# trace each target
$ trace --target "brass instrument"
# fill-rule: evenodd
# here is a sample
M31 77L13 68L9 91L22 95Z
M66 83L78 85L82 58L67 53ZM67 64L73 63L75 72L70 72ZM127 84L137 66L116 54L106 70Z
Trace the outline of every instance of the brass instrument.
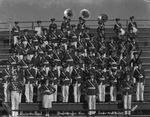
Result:
M108 20L108 16L105 14L100 14L98 17L98 22L106 22Z
M143 76L138 69L134 69L138 72L139 76L139 78L143 78Z
M83 9L80 11L80 15L82 19L86 20L90 19L91 14L90 14L89 10L85 9Z
M69 19L73 18L75 15L74 11L71 9L69 8L64 11L64 16Z

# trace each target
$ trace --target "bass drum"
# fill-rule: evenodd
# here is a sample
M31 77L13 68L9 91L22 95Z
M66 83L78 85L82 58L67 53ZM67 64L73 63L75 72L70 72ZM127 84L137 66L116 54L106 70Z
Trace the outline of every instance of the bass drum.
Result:
M126 33L124 29L121 28L120 31L120 35L125 35L125 33Z

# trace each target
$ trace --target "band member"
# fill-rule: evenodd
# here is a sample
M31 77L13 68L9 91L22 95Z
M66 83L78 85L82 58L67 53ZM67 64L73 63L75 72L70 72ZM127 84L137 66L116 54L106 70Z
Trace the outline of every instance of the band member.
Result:
M87 95L88 107L89 110L95 110L96 108L96 95L98 95L98 84L94 77L94 74L92 73L90 73L90 78L84 81L82 85L82 87L86 94ZM88 113L89 115L93 115L97 112L95 111L89 111Z
M25 70L25 77L24 75L25 79L25 90L26 102L29 103L33 103L33 83L34 85L36 80L35 77L35 69L32 68L32 64L29 64L29 68Z
M27 48L27 56L29 57L27 57L29 60L33 60L31 59L33 58L35 49L33 44L32 39L29 39L29 40Z
M106 74L106 69L103 65L103 68L98 68L96 72L96 79L98 83L99 93L98 98L100 102L105 102L105 88L107 73Z
M113 52L117 50L117 44L115 43L113 38L111 36L110 38L110 42L108 44L108 53L109 55Z
M70 47L68 51L66 53L64 57L65 59L65 61L67 65L67 71L71 74L72 74L74 63L74 55L75 57L74 52L72 49L74 48Z
M129 73L125 74L125 76L123 77L125 77L123 81L123 95L124 105L124 109L128 109L130 110L125 110L125 113L123 114L128 115L132 114L131 113L131 109L130 111L131 107L132 98L133 88L134 84L132 79L131 74L127 74Z
M18 39L20 35L20 26L17 24L20 22L16 21L13 23L15 24L13 28L12 27L12 31L11 31L13 36L13 40L12 45L14 46L18 43Z
M57 31L57 24L55 22L55 18L51 18L51 24L49 26L49 33L53 32L53 29L56 29Z
M58 48L57 46L56 51L53 52L53 58L54 64L57 69L58 73L58 77L60 77L60 71L61 73L60 69L61 71L61 65L63 56L61 52L60 51L59 46Z
M39 20L38 22L37 20L37 25L34 30L37 31L37 35L40 37L42 37L43 31L43 27L41 25L42 22Z
M68 41L68 36L67 29L64 27L62 27L59 37L60 39L61 46L64 46L65 50L67 50L67 46L69 39Z
M105 26L104 22L100 21L99 20L97 30L98 38L100 38L100 39L105 37Z
M42 105L45 110L46 110L46 114L44 115L47 117L49 116L49 111L47 111L51 108L52 108L53 95L51 95L55 92L55 88L51 86L48 79L44 79L42 82L42 84L40 88L39 89L42 95Z
M21 41L24 46L24 48L26 48L29 41L29 37L30 38L28 34L28 29L26 29L25 28L24 33L21 37Z
M135 69L133 77L134 75L135 78L137 83L136 96L136 100L139 101L143 102L144 100L144 91L145 77L144 69L142 67L142 63L141 61L138 65L138 68Z
M21 90L20 87L20 83L18 81L18 76L17 75L13 75L10 83L8 87L9 87L9 89L11 92L11 102L12 116L14 117L18 116L18 111L12 111L15 110L19 110L19 104L20 90Z
M62 92L62 99L63 97L62 102L68 102L69 92L69 87L71 83L72 82L70 77L70 73L67 71L66 66L63 67L66 67L62 69L60 76L60 81Z
M2 79L4 90L4 102L10 102L10 93L8 89L8 84L10 83L11 77L11 73L10 66L8 63L6 67L3 71L2 74Z
M80 36L82 34L80 33L84 30L85 30L86 27L85 22L86 22L83 18L79 17L79 22L77 26L77 29Z
M120 56L119 59L120 61L122 59L123 55L123 54L127 54L128 53L127 50L127 46L125 41L123 40L119 43L118 48L118 55Z
M134 52L133 55L135 56L131 59L130 64L131 68L134 70L138 68L138 64L142 62L141 61L139 57L138 52Z
M128 51L128 53L130 53L131 60L133 57L133 53L139 50L139 48L137 43L134 38L133 40L129 42Z
M130 63L129 62L126 54L123 54L122 57L119 62L119 69L122 70L123 70L126 65Z
M133 30L133 34L134 32L135 36L138 31L137 27L137 23L134 21L134 16L131 16L130 19L130 21L128 25L128 30L129 32L132 27Z
M119 78L117 77L119 77L117 72L117 68L115 67L113 68L111 68L111 70L109 74L110 88L110 101L112 102L116 102L117 90L117 83Z
M71 44L72 45L73 45L76 50L77 47L78 37L76 33L76 27L75 29L76 25L71 25L71 32L69 36L70 38L69 42L70 40Z
M83 80L82 77L83 77L83 73L82 70L78 64L76 64L74 69L73 70L71 78L72 78L72 82L74 90L74 94L73 92L74 96L74 102L80 102L81 92L81 84Z
M37 76L38 66L39 66L41 61L41 57L39 56L37 51L35 51L34 55L31 61L32 65L33 63L33 68L35 69L36 73Z
M101 53L99 54L102 55L104 57L106 57L107 48L106 47L106 42L105 42L103 37L100 37L102 38L98 41L97 42L97 49L96 47L97 52ZM113 43L115 42L111 43L114 45ZM112 49L113 49L113 48L112 47Z
M126 34L125 33L125 31L122 27L121 23L119 23L120 19L121 18L117 18L115 19L116 23L114 26L114 31L117 35L118 36Z
M49 36L47 29L48 28L43 28L43 32L42 39L41 38L42 43L46 46L48 43L48 34Z
M21 84L22 86L22 90L20 90L19 95L19 103L21 103L22 99L22 94L24 89L25 81L25 70L22 68L21 67L19 63L16 67L17 67L14 72L13 74L16 74L18 76L18 80Z

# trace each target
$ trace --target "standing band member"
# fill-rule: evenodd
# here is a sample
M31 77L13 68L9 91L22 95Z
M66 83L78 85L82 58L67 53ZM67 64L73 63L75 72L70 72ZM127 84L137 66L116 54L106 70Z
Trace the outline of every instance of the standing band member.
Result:
M46 115L44 116L49 116L49 114L48 109L52 108L53 95L52 95L55 91L55 89L49 84L49 80L48 79L44 79L42 82L42 85L39 89L42 95L42 105L45 110L46 108Z
M81 92L81 84L83 80L82 81L83 74L82 76L83 72L82 74L82 69L80 68L78 64L75 65L77 66L73 69L72 76L73 82L72 80L74 91L74 102L80 102Z
M96 108L96 96L98 93L98 84L94 77L94 75L92 72L90 75L90 79L86 80L83 84L83 89L84 89L88 99L88 105L89 113L87 114L92 115L93 115L97 112L95 111L89 111L91 110L95 110Z
M145 77L144 69L142 67L142 63L139 63L138 66L137 70L136 68L134 72L134 76L135 78L137 83L136 96L136 100L139 101L143 102L144 100L144 91Z
M131 109L130 111L131 107L132 95L133 86L133 82L130 74L127 73L125 76L125 78L123 82L123 94L124 98L123 96L124 104L124 109L128 109L130 110L125 110L125 113L123 114L128 115L132 114L131 113Z
M67 68L63 68L63 71L61 72L60 79L62 91L62 96L63 100L61 101L65 102L68 102L69 94L69 87L71 83L70 73L67 71ZM66 66L65 65L65 67L66 67Z
M3 71L2 74L2 78L4 90L4 102L9 102L10 100L10 93L8 89L8 84L10 83L11 75L10 66L9 63Z
M18 110L19 108L19 102L20 98L19 100L20 96L20 89L21 91L20 86L20 82L18 80L18 76L17 75L13 75L12 78L12 79L9 85L9 88L11 92L11 109L14 110ZM12 116L14 117L18 116L18 111L12 111Z

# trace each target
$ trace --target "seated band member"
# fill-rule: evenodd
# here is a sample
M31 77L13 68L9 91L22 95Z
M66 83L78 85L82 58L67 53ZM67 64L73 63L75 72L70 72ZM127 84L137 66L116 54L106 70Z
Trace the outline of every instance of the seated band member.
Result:
M124 105L124 109L131 109L132 94L133 92L133 84L134 84L132 79L131 74L127 74L129 73L125 74L125 76L123 77L125 77L123 81L123 95ZM125 115L130 115L131 114L131 110L125 110L125 114L124 112Z
M96 95L98 95L98 84L94 77L94 75L95 74L91 73L90 74L89 80L88 78L87 80L83 82L82 87L86 94L87 95L88 107L89 110L93 110L96 109ZM89 111L88 113L89 115L93 115L97 112L95 111Z
M51 108L52 108L53 95L51 95L55 92L55 88L54 88L49 84L49 80L48 79L44 79L42 82L42 84L39 90L40 90L40 91L42 95L42 104L43 108L47 111L46 112L45 116L49 116L49 114L48 110Z
M133 33L136 35L138 31L137 26L137 24L134 20L134 16L131 16L130 19L130 21L128 25L128 31L130 31L131 27L133 29Z
M20 35L20 26L17 24L20 22L16 21L13 23L15 24L14 27L13 27L11 32L13 36L12 47L14 47L18 42L18 38Z
M53 29L56 29L57 31L57 24L55 22L55 18L51 18L51 24L49 26L49 33L53 32Z
M124 35L125 35L125 31L122 27L121 23L119 23L120 19L121 18L117 18L115 19L116 23L114 26L114 32L115 32L117 36Z
M37 20L37 25L34 30L35 31L37 31L37 35L40 37L42 37L43 31L43 27L41 25L42 22L39 20L38 22Z
M144 101L144 90L145 80L145 76L144 69L142 67L142 62L138 63L138 68L135 69L133 77L134 76L135 77L137 85L136 94L136 100L142 102Z

